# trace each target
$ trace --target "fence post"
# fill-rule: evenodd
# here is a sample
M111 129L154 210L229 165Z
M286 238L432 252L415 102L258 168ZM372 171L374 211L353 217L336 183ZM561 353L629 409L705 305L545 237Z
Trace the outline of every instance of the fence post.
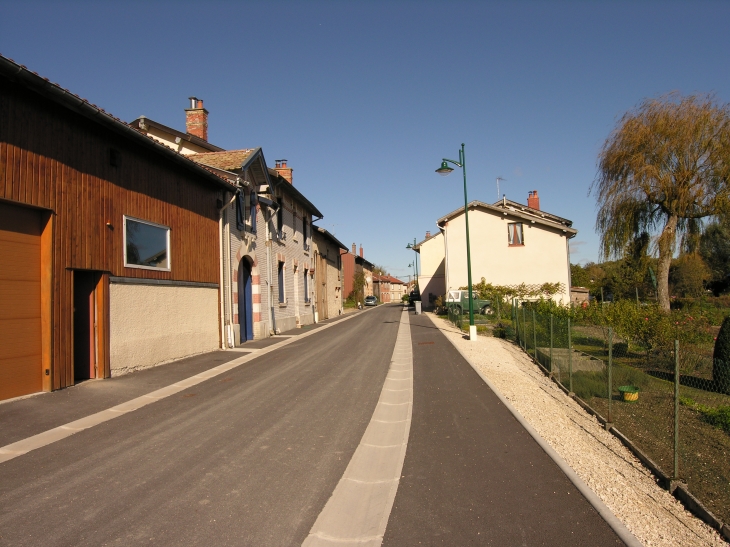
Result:
M674 341L675 356L674 401L674 468L673 477L676 481L679 477L678 472L679 429L679 391L680 381L679 358L679 340Z
M537 351L536 328L536 314L534 309L534 307L532 311L533 329L533 348L534 354L533 354L535 361L539 363L537 355Z
M527 321L525 318L525 306L526 305L522 304L522 334L524 335L524 339L525 339L522 344L522 349L526 351L527 351Z
M549 357L550 369L551 377L553 374L553 319L553 315L551 312L550 317L550 336ZM558 378L560 381L560 371L558 366Z
M568 335L568 353L569 375L569 392L572 396L573 392L572 363L572 344L571 325L571 321L569 317L567 321Z
M612 327L609 327L608 336L608 414L606 428L607 430L611 428L613 422L612 415L612 357L613 335L613 331Z

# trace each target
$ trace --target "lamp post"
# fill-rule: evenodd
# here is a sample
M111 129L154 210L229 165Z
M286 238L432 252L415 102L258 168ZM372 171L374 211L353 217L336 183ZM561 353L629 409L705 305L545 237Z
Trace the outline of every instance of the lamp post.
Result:
M464 208L466 231L466 242L467 264L469 315L469 339L475 342L477 338L476 327L474 323L474 317L471 268L468 211L467 186L465 160L464 144L462 143L459 153L459 161L443 158L441 165L436 171L440 175L445 176L449 175L454 169L448 165L450 163L462 168L464 183Z
M415 273L416 285L419 289L419 295L420 293L420 285L418 279L418 253L416 250L416 238L414 238L413 244L409 243L406 247L407 249L411 249L414 251L415 255L414 266L415 264Z

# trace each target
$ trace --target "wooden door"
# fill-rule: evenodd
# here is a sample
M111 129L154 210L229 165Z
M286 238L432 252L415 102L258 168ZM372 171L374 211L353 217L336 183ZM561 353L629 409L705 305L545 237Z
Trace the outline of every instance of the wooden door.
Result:
M42 387L41 277L41 213L35 210L0 202L0 399L6 399L40 391Z

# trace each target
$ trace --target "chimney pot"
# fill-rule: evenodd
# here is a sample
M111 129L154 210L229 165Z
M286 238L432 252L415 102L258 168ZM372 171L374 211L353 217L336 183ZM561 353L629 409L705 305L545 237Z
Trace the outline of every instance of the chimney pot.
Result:
M431 236L431 235L430 231L427 231L426 234L426 239L430 238Z
M360 248L359 253L361 258L363 258L363 249L362 244L360 244Z
M280 159L276 161L276 165L275 169L278 175L279 175L285 179L291 184L293 184L293 169L287 167L287 159Z
M540 210L540 203L538 194L538 190L528 191L528 201L527 205L528 207L536 210Z
M195 97L190 97L190 108L186 110L186 132L191 135L198 137L206 141L208 140L208 135L207 131L208 127L208 111L203 108L203 101Z
M356 243L353 243L352 246L352 254L355 255L357 254L357 248Z

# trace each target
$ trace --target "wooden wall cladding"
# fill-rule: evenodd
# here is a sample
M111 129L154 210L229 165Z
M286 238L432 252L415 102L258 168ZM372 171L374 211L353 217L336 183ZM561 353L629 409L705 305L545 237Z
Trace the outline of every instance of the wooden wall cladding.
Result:
M216 203L222 192L220 188L158 154L18 86L0 77L0 199L49 210L53 214L52 247L52 384L55 389L73 384L73 366L71 358L73 288L72 269L96 270L114 276L213 283L218 283L218 217ZM170 252L171 268L170 272L124 267L123 214L170 227Z

